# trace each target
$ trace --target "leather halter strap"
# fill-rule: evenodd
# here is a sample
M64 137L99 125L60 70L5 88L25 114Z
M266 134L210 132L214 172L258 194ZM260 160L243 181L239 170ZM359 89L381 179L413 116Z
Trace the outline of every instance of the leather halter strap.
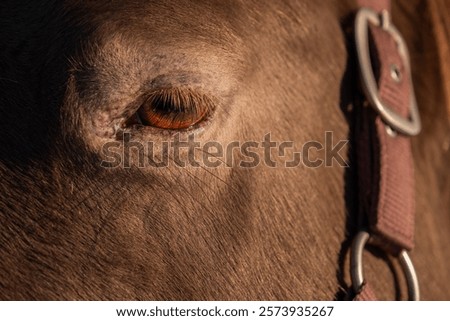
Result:
M360 9L356 17L355 27L356 45L362 84L366 100L358 114L356 129L355 143L358 170L359 218L358 224L360 231L354 239L351 263L353 288L356 293L356 300L374 300L375 296L363 274L362 253L367 240L392 255L398 257L403 266L408 285L410 299L419 299L418 284L414 269L407 253L414 248L414 219L415 207L413 159L411 149L410 136L419 133L420 125L413 89L408 56L406 47L400 35L390 21L390 0L358 0Z

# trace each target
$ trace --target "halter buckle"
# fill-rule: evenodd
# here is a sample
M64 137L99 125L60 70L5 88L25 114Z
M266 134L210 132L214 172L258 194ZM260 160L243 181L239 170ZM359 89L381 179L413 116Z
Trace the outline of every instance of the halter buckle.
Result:
M363 89L368 100L371 105L379 114L385 123L393 129L403 134L413 136L417 135L421 129L421 123L419 115L410 75L410 69L409 56L406 44L399 32L393 25L390 20L389 13L385 10L380 15L368 8L362 8L357 12L355 23L355 40L360 72L362 81ZM369 23L381 28L390 34L394 39L398 46L399 55L401 56L410 84L410 104L409 108L410 114L410 118L403 117L391 109L385 102L381 101L370 58L369 41L368 33L369 29Z

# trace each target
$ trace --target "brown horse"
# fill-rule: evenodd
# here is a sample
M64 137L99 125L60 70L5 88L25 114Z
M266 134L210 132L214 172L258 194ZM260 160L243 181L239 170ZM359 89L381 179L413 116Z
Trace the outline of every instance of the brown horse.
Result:
M328 164L312 163L324 156L318 147L299 167L280 166L282 160L293 156L292 148L281 154L269 144L284 142L298 149L307 142L325 144L326 132L332 132L334 144L350 138L353 118L352 99L357 88L356 60L348 43L349 21L356 9L356 1L116 1L3 1L0 5L0 75L1 137L0 170L2 178L0 200L0 299L201 300L326 300L352 298L348 269L349 243L356 231L356 188L352 150L347 143L342 150L344 162L337 159ZM448 170L450 154L448 39L448 13L443 1L405 0L393 2L392 18L409 46L415 89L423 125L422 133L413 140L416 181L416 247L412 253L424 300L450 299L450 174ZM213 166L142 166L140 156L149 157L138 145L150 142L159 150L178 133L183 141L192 133L198 143L216 142L216 146L229 146L231 142L259 142L270 133L271 142L265 144L264 162L256 166L238 166L226 159ZM365 253L365 273L379 299L405 298L407 292L396 260L375 250ZM102 166L106 152L124 149L129 143L129 166ZM264 156L249 144L242 155L231 149L236 161Z

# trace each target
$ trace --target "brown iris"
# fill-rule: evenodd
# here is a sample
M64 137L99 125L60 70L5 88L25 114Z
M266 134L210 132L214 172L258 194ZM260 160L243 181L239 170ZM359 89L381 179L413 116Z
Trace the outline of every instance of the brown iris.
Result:
M206 96L188 88L170 88L166 89L161 89L152 93L144 102L138 110L136 115L142 125L174 130L186 129L198 124L206 118L211 110L213 105L211 99Z

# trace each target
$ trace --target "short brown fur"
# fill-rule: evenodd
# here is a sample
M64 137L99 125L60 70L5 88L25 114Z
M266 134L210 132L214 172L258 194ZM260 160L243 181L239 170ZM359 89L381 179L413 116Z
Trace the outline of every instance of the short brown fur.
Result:
M153 3L146 1L46 1L3 1L0 5L0 123L2 130L0 141L0 218L0 299L9 300L206 300L324 300L351 298L347 256L349 241L355 232L354 171L337 166L316 168L229 168L107 169L99 167L101 145L111 140L111 128L125 107L154 86L156 75L170 75L161 80L176 86L184 82L214 96L220 108L207 128L198 137L203 141L259 140L270 131L274 139L301 143L313 139L323 141L324 131L332 131L336 140L350 137L348 108L356 81L355 73L345 76L354 64L342 27L356 8L354 1L168 1ZM415 87L423 122L423 133L413 140L417 187L417 215L416 248L412 254L425 300L450 300L450 249L450 175L448 169L450 157L450 128L446 113L446 64L445 33L436 27L449 18L438 20L432 1L395 1L392 14L410 49ZM364 272L380 299L405 298L405 291L397 263L391 258L368 253ZM153 132L145 137L158 142L162 138ZM186 74L182 78L171 75L181 70Z

